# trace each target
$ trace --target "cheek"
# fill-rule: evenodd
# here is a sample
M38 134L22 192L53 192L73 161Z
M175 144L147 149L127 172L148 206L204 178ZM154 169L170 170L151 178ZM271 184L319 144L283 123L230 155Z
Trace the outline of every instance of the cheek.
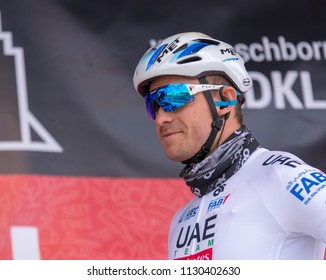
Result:
M212 122L210 114L206 111L204 110L199 110L191 113L188 117L189 131L193 136L199 143L201 145L206 141L211 131L211 122Z

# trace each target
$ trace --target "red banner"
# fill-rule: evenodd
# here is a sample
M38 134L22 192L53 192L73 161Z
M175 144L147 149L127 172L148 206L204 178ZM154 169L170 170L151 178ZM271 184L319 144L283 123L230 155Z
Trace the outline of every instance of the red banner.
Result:
M15 232L30 228L36 229L39 248L39 255L41 259L167 259L167 239L169 224L176 210L193 196L183 182L177 179L124 179L44 176L16 176L0 176L0 259L13 259L13 245L15 241ZM30 240L17 240L18 244L24 244ZM20 248L16 248L18 256Z

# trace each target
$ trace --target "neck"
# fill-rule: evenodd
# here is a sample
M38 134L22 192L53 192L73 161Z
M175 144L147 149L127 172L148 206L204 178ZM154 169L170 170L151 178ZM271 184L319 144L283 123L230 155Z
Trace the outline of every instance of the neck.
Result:
M239 123L234 120L229 118L227 121L227 125L223 125L223 127L217 136L211 150L210 154L226 141L236 130L241 128L242 127Z

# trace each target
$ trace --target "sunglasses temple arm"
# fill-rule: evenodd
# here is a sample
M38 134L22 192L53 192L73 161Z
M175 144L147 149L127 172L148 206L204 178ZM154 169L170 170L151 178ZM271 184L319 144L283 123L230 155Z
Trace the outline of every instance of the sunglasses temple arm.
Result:
M231 100L229 101L216 101L213 103L217 106L222 106L226 107L228 106L232 106L236 105L237 101L238 100Z

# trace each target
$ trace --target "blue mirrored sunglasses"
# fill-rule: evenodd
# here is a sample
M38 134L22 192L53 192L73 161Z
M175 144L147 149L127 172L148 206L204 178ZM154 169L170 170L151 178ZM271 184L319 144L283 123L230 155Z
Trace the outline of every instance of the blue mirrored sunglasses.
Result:
M197 84L191 84L182 83L178 84L170 84L157 88L150 92L145 95L145 99L146 107L148 114L154 121L157 113L160 107L166 112L173 112L183 106L189 103L194 101L194 95L197 93L210 90L218 90L226 85ZM231 100L229 101L214 101L215 105L220 106L228 106L236 104L237 100Z

